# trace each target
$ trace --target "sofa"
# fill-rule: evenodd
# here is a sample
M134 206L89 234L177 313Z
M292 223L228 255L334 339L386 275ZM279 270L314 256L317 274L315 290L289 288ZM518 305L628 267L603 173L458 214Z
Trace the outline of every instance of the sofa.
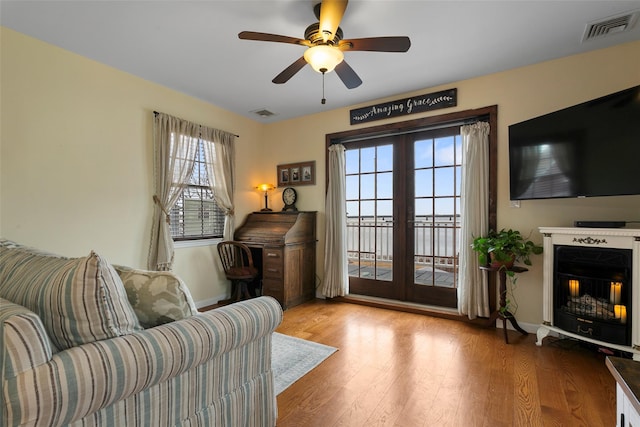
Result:
M199 314L186 285L171 272L153 272L112 265L103 257L93 251L87 257L69 258L37 250L0 237L0 368L1 391L0 427L19 426L275 426L277 409L271 365L271 334L282 320L282 309L275 299L263 296Z

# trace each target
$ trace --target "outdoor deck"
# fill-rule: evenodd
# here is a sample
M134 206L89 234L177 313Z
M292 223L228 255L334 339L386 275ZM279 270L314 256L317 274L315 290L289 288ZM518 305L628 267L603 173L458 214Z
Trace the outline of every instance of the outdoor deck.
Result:
M438 216L434 218L429 216L417 217L413 224L414 232L414 260L415 278L414 283L422 285L455 288L456 284L455 274L453 271L457 270L457 256L459 249L459 225L460 218L456 216ZM349 217L347 221L348 261L349 276L375 279L383 281L392 281L393 248L394 244L393 226L394 222L393 217Z
M446 287L451 288L455 287L454 273L436 269L435 274L431 267L423 267L416 267L416 272L415 283L421 285ZM388 281L392 281L392 272L390 267L383 266L376 269L372 266L364 266L360 267L360 273L358 276L358 264L349 263L348 270L350 276L366 278L374 278L374 274L377 280Z

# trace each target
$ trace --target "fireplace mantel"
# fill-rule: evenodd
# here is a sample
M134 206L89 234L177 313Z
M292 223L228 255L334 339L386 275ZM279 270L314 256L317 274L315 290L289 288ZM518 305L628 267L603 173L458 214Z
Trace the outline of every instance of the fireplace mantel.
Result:
M537 331L537 345L541 346L544 338L551 332L585 341L605 347L627 352L633 355L634 360L640 360L640 229L582 228L546 227L540 227L539 230L543 236L544 255L543 276L543 323ZM632 250L632 299L631 346L607 343L567 331L554 325L553 313L554 249L555 245L625 249Z

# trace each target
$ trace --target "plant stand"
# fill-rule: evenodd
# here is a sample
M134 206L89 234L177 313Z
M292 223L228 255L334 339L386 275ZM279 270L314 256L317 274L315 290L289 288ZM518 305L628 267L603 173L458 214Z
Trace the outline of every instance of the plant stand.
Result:
M505 311L506 303L506 290L507 270L516 273L520 273L528 271L526 267L514 266L508 269L503 267L480 266L480 269L485 271L498 273L500 283L499 288L500 296L499 309L493 312L489 318L488 325L495 325L496 319L500 318L503 322L503 328L505 341L508 345L507 324L506 326L507 319L517 331L524 335L529 335L526 331L519 326L513 314L506 310Z

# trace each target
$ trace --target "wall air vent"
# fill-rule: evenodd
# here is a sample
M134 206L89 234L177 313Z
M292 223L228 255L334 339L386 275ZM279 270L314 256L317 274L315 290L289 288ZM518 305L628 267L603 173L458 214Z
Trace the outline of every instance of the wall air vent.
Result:
M617 33L629 31L634 25L640 13L640 11L634 11L636 12L627 13L607 18L589 23L586 26L582 41L584 42Z
M262 118L267 118L276 115L276 114L266 109L259 109L251 112L261 117Z

